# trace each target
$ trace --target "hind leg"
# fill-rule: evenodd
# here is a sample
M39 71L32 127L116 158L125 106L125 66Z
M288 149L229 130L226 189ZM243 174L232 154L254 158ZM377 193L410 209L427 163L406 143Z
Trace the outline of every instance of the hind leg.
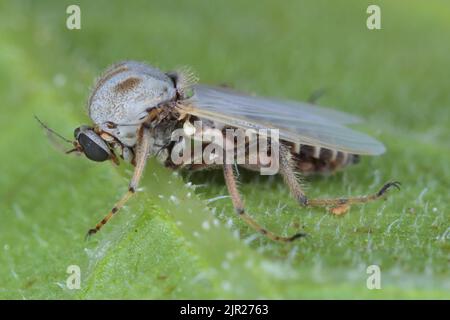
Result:
M328 199L309 199L301 188L294 170L289 149L284 146L280 146L280 174L282 175L285 182L288 186L293 197L302 205L306 207L333 207L332 212L338 214L345 212L351 204L360 204L370 202L379 199L392 187L400 189L400 183L396 181L386 183L378 192L369 195L348 197L343 197Z

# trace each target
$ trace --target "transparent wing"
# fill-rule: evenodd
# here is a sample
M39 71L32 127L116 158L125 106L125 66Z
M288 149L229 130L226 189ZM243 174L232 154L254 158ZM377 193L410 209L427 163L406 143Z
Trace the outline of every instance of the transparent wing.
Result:
M248 129L264 129L271 128L280 130L280 138L295 143L310 145L356 154L378 155L385 151L384 145L370 136L345 127L344 124L349 124L359 122L361 118L344 113L310 104L249 96L224 88L219 88L202 85L195 85L194 90L194 95L182 105L178 106L184 111L199 117L221 122L233 126Z

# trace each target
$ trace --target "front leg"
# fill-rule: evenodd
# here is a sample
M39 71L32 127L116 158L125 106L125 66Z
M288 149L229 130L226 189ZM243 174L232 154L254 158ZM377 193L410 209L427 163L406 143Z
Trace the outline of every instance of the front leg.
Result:
M138 137L136 147L136 154L135 156L136 164L133 175L129 184L128 190L124 196L120 199L106 216L92 229L88 230L87 236L90 236L96 233L116 214L135 193L138 186L140 180L143 174L150 148L151 134L150 130L144 123L138 131Z

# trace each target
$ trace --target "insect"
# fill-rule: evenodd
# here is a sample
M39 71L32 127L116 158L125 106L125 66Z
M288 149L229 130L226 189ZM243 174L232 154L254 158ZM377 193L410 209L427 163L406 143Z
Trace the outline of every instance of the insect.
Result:
M193 121L202 120L204 130L215 128L224 134L226 128L252 129L269 128L279 129L278 155L279 171L294 198L304 207L328 207L337 214L344 212L352 205L364 203L381 198L391 186L399 189L400 182L388 182L377 192L371 195L330 199L311 199L307 197L297 178L297 173L305 174L336 171L357 162L360 155L379 155L385 151L383 144L365 134L349 129L345 125L359 122L358 117L311 104L256 97L244 94L225 88L199 85L191 72L185 70L165 73L149 65L133 61L124 61L109 68L98 80L88 100L88 113L94 124L81 126L75 129L72 152L82 153L90 160L100 162L110 160L118 165L120 157L134 166L134 171L126 193L97 225L88 231L88 236L97 233L124 205L135 193L145 168L148 157L157 157L163 165L175 169L183 168L195 170L212 167L205 163L174 163L169 155L179 142L171 140L171 133L175 130L191 125ZM262 227L247 213L237 186L234 163L225 163L221 165L228 190L237 215L251 227L272 240L284 242L292 241L305 235L301 232L290 236L278 235ZM259 168L257 164L248 167L253 170Z

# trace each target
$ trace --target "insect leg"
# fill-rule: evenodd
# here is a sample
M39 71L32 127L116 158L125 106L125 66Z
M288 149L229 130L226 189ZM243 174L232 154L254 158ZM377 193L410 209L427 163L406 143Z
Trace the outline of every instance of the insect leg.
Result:
M331 199L306 199L307 205L310 206L339 206L355 204L360 204L365 203L379 199L386 193L386 191L392 187L394 187L400 190L400 182L396 181L392 181L394 182L389 182L383 185L381 189L377 192L373 194L369 195L361 196L347 197Z
M151 134L149 129L144 124L139 131L138 136L136 147L136 155L135 153L136 164L133 175L131 179L127 193L120 199L106 216L92 229L88 230L87 236L94 234L100 230L124 205L135 193L142 175L147 161L147 157L149 152Z
M233 205L237 214L251 227L255 230L259 232L272 240L276 241L285 242L290 242L298 238L306 236L304 233L298 233L293 235L289 237L285 237L277 235L269 231L262 227L253 219L245 212L244 205L237 187L235 175L233 169L233 165L229 164L224 164L224 168L223 166L225 180L228 190L232 200Z
M291 162L291 155L288 149L284 146L280 146L280 172L289 188L294 198L298 200L301 205L306 206L314 207L333 206L337 206L341 208L354 204L360 204L376 200L380 198L385 194L387 190L393 187L400 189L400 182L396 181L386 183L377 193L365 196L345 197L330 199L308 199L301 187L299 183Z

